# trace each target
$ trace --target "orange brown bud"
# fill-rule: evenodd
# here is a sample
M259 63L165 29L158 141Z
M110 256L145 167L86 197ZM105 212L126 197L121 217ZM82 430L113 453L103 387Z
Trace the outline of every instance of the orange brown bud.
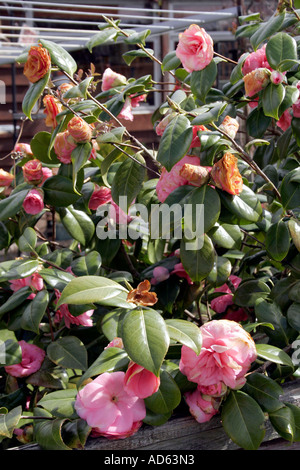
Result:
M14 179L14 175L2 169L0 169L0 187L5 187L9 186Z
M32 83L39 81L47 73L51 66L51 60L50 55L47 49L40 46L32 46L29 51L27 60L25 64L23 73L28 79Z
M158 300L155 292L149 292L151 285L149 281L147 280L142 281L144 282L139 283L139 284L136 289L133 289L128 293L127 298L127 302L131 302L137 304L135 305L150 306L154 305Z
M88 123L78 116L74 116L69 122L67 126L67 129L71 137L77 142L83 142L90 141L92 136L92 131Z
M242 190L243 186L243 182L241 174L239 172L237 164L237 158L228 151L220 160L213 165L211 172L211 177L215 186L233 195L239 194Z
M205 184L209 179L210 175L211 167L200 166L189 164L184 164L180 170L179 174L180 176L188 181L188 184L195 186L201 186Z
M249 73L243 77L246 97L247 96L251 97L255 95L265 87L269 83L270 79L270 71L266 68L257 68Z
M47 115L46 116L45 122L46 126L54 128L57 126L57 122L56 117L62 110L62 106L58 99L54 97L51 95L45 95L43 99L43 103L45 107L45 111L43 112Z
M219 128L225 132L233 139L235 139L237 133L239 128L239 124L237 120L227 115L224 119L222 123L220 124Z

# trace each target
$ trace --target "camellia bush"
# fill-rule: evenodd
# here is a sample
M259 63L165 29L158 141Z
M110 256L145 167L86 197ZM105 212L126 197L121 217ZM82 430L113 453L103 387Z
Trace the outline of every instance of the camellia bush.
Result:
M68 52L51 41L41 40L19 57L30 85L22 103L25 120L33 120L33 109L42 108L48 130L35 133L29 145L22 143L22 132L12 152L12 171L0 170L0 248L4 251L18 247L17 258L0 262L0 435L3 450L32 441L46 450L83 449L88 438L128 439L144 425L160 426L178 411L189 413L201 424L219 415L226 434L242 449L256 450L262 442L268 425L289 442L300 441L300 409L282 399L284 383L296 381L299 376L300 316L300 110L299 11L284 1L266 22L257 13L241 17L235 34L249 45L236 63L216 53L211 36L196 24L179 34L177 50L168 52L161 62L147 46L150 31L137 32L121 29L119 23L108 18L86 45L89 50L120 38L131 47L122 57L129 67L140 56L159 63L166 82L165 99L152 116L153 128L159 140L157 148L145 146L123 124L137 118L132 111L154 93L163 91L150 75L129 79L109 68L97 74L94 67L85 75ZM215 87L221 62L231 61L232 71L222 89ZM66 78L56 85L55 72ZM67 235L63 241L58 235L63 231Z

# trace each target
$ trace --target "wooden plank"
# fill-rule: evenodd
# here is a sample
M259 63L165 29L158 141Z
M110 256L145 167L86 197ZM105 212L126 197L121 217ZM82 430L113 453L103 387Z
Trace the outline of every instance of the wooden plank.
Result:
M108 450L113 451L136 450L158 450L162 451L169 450L175 451L190 450L241 450L237 445L232 442L224 431L219 416L214 416L209 422L201 424L197 423L191 415L181 414L176 414L165 424L157 427L145 425L135 434L127 439L113 440L109 440L105 438L89 438L87 442L84 450ZM259 450L300 450L300 443L296 443L292 444L280 438L268 422L267 422L265 439ZM283 387L284 393L280 400L300 406L300 379L286 384ZM36 444L30 444L7 450L43 450Z

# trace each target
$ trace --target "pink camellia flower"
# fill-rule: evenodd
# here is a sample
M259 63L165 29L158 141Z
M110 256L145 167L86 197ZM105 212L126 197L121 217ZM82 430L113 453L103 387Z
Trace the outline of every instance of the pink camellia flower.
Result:
M175 274L179 277L184 278L187 280L188 284L193 284L193 282L190 277L185 270L182 263L180 262L181 263L177 263L174 268L171 272L170 274Z
M223 318L230 320L239 321L243 321L248 319L247 312L243 308L239 308L233 304L233 294L227 284L224 284L213 291L226 294L215 298L211 302L211 307L216 313L220 314L224 314ZM233 285L235 289L239 286L241 280L238 276L232 275L229 278Z
M62 320L64 320L65 326L70 329L71 324L79 325L89 327L93 326L93 322L92 317L94 310L89 310L77 316L72 315L70 312L67 304L62 304L56 312L55 318L55 322L59 323ZM61 295L60 291L54 288L54 290L56 296L56 304Z
M237 120L227 115L224 119L222 123L220 124L219 129L223 130L225 132L233 139L235 139L237 133L239 128L239 124Z
M221 159L218 160L213 166L210 173L213 184L217 187L230 194L235 195L240 194L243 188L243 180L238 168L238 159L234 155L229 152L226 152Z
M14 149L15 152L19 152L25 155L25 156L32 157L33 155L30 145L26 143L17 143L14 148Z
M146 398L150 396L156 392L159 388L160 384L160 378L150 371L132 361L130 361L124 378L125 390L130 396L135 396L142 399Z
M170 172L163 168L158 183L157 181L156 191L158 198L160 202L164 202L165 200L177 187L188 184L188 180L180 175L180 172L184 164L200 165L200 161L199 157L186 155L178 162L173 166Z
M53 176L53 172L52 169L51 169L47 167L43 167L42 170L42 180L40 184L41 185L49 178Z
M200 187L201 186L202 186L209 181L210 175L210 174L212 167L195 165L187 164L187 163L182 166L182 167L180 171L180 176L186 179L189 185Z
M280 118L276 123L276 125L282 129L284 131L285 131L291 126L292 116L290 110L291 112L291 108L289 108L284 111L284 112L280 117Z
M45 125L54 129L57 125L57 122L56 117L62 110L62 106L59 100L51 95L45 95L43 99L43 103L45 107L44 113L46 114Z
M208 131L208 129L203 125L194 125L192 128L193 136L192 141L190 147L191 148L201 147L200 138L199 140L198 133L200 131Z
M198 390L204 395L208 395L214 397L220 397L224 395L227 391L227 387L223 382L219 382L219 383L207 386L198 385Z
M230 320L223 319L209 321L200 327L202 338L202 347L199 356L191 349L183 345L181 351L181 357L179 365L179 369L190 381L202 386L214 385L222 382L231 389L241 388L246 382L245 375L253 362L257 356L255 343L252 338L242 327L239 323Z
M7 187L11 184L14 179L14 175L2 169L0 169L0 187Z
M260 91L267 86L270 81L270 73L267 68L259 68L250 72L246 75L243 78L245 88L245 92L246 96L251 97L255 95Z
M133 96L126 97L124 105L121 111L118 116L119 119L130 120L128 121L133 121L134 117L132 112L132 108L134 108L138 107L140 102L145 101L146 95L140 95L135 97Z
M138 96L131 95L130 97L131 101L131 105L133 109L134 108L138 107L140 103L145 101L147 96L146 94L141 94L143 95L136 95Z
M156 266L153 270L153 276L151 280L151 284L154 285L155 285L163 281L168 279L170 276L169 270L166 268L162 266Z
M85 120L78 116L74 116L68 123L67 125L67 129L70 135L74 140L76 142L87 142L91 140L92 134L92 130L90 126Z
M68 164L72 163L71 162L71 157L72 151L76 148L77 144L69 133L68 130L65 131L57 134L54 141L54 149L58 159L59 159L61 163Z
M39 213L43 210L44 206L43 190L39 189L33 189L28 193L23 202L23 207L26 213L28 214L35 215Z
M105 372L89 383L78 392L75 402L75 409L79 417L85 420L92 429L93 436L103 436L108 438L121 439L125 438L135 433L142 424L142 420L146 417L146 408L143 399L128 394L124 387L125 372L119 371L109 373Z
M35 159L27 161L22 169L23 171L23 175L25 182L29 183L30 184L40 184L42 181L43 177L42 164L39 160Z
M110 341L106 347L103 349L106 349L112 347L116 347L122 349L124 347L122 338L118 337L116 337L111 341Z
M298 94L298 98L297 100L292 106L293 116L296 118L300 118L300 97ZM300 92L300 79L296 84L296 86L299 92Z
M155 127L155 131L158 136L162 136L167 126L172 120L176 115L176 113L171 113L173 112L166 114L161 121L158 122Z
M200 392L198 388L191 392L187 392L184 394L184 398L189 408L190 413L194 417L197 422L202 423L210 421L211 418L218 413L218 410L220 405L220 401L211 396L205 396Z
M213 49L213 41L210 35L202 28L195 24L191 24L184 32L179 34L179 42L176 51L176 56L180 59L185 70L190 73L194 71L198 71L204 69L212 61L214 52Z
M267 60L266 54L265 49L266 51L266 45L264 45L256 51L253 52L249 54L246 58L242 67L242 71L243 75L246 75L256 69L261 68L266 68L270 70L272 70Z
M5 366L5 369L8 374L18 378L26 377L34 373L39 370L43 361L45 357L45 351L34 344L30 344L23 340L19 341L22 352L22 361L18 364L14 364L9 366Z
M112 88L120 86L125 85L127 84L127 80L126 77L118 73L114 72L111 68L107 68L104 72L102 76L102 85L101 87L102 91L107 91L111 89Z
M88 205L89 209L93 210L97 210L98 207L104 204L108 203L112 201L111 191L110 188L108 188L104 186L95 185L95 188L92 194Z
M9 281L11 290L15 292L19 290L24 287L29 287L32 289L33 293L29 295L28 299L33 299L36 295L36 291L41 291L44 287L43 279L38 272L37 272L32 275L24 278L12 280Z

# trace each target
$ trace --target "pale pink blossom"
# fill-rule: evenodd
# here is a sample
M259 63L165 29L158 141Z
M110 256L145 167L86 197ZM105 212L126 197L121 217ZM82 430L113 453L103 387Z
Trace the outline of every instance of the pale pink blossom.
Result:
M216 399L211 396L205 396L197 389L191 392L185 392L184 397L186 402L189 407L190 412L197 422L202 423L209 421L213 416L217 414L220 404Z
M213 49L213 41L210 35L202 28L195 24L191 24L184 32L179 34L179 42L176 51L176 55L180 60L185 70L190 73L194 71L198 71L204 69L212 61L214 52Z
M22 359L20 363L11 365L9 366L5 366L5 369L8 374L18 378L26 377L34 373L39 370L44 359L45 355L45 351L37 346L33 344L28 343L24 340L18 341L22 351Z
M104 436L108 438L122 439L131 435L137 431L146 415L146 410L144 400L135 396L131 396L125 391L124 384L125 373L121 371L109 373L105 372L89 383L78 392L74 406L78 416L85 420L92 429L93 436Z
M267 68L259 68L250 72L243 77L245 89L245 92L246 96L250 97L254 96L264 88L267 86L270 81L270 73Z
M93 210L97 210L98 207L104 204L108 203L112 201L111 191L110 188L108 188L104 186L95 185L95 187L88 204L89 209Z
M101 87L102 91L107 91L112 88L115 87L119 86L126 85L127 81L126 77L118 73L114 72L111 68L106 68L102 76L102 85Z
M15 153L16 152L19 152L24 154L24 156L30 157L34 156L33 155L30 144L24 143L17 143L14 148Z
M156 124L155 131L158 136L162 136L167 126L172 120L176 115L176 113L169 113L166 115Z
M153 276L151 280L151 284L154 285L155 285L163 281L168 279L170 276L169 270L166 268L162 266L156 266L153 270Z
M216 313L220 314L224 314L223 317L229 320L239 321L248 320L247 312L243 308L239 308L234 305L233 298L233 294L228 285L226 283L219 287L214 290L215 293L224 293L224 295L212 299L211 303L211 307ZM235 289L238 287L242 279L234 275L230 275L229 279L233 285Z
M256 51L253 52L248 55L242 67L242 71L243 75L246 75L256 69L261 68L266 68L270 70L272 70L267 60L266 53L266 45L264 45Z
M53 176L53 172L52 169L51 169L47 167L43 167L42 170L42 180L40 184L41 185L49 178Z
M122 349L124 347L122 338L118 337L116 337L111 341L110 341L106 347L103 349L106 349L112 347L116 347Z
M72 151L76 148L77 144L76 143L70 134L68 130L62 132L57 134L54 141L54 149L58 159L62 163L66 164L70 164L71 162L71 157Z
M92 317L94 310L89 310L79 315L75 316L70 313L69 309L67 304L62 304L56 312L55 317L55 322L59 323L63 320L67 328L71 328L71 324L79 325L89 327L93 326L93 322ZM54 290L56 296L56 304L61 295L60 291L54 288Z
M186 155L180 161L175 164L169 172L164 168L163 168L159 179L156 186L156 191L158 198L160 202L164 202L165 200L177 187L188 184L188 180L180 176L180 172L184 164L188 163L194 165L200 165L200 161L199 157Z
M209 321L200 327L202 338L202 347L199 356L191 349L184 345L182 347L179 368L182 373L187 376L188 380L202 386L207 386L217 384L221 382L232 389L236 389L241 387L246 383L245 375L248 371L252 363L257 358L256 347L252 337L242 327L239 323L225 319Z
M300 98L298 94L298 98L297 100L292 106L293 116L296 118L300 118ZM296 84L296 86L299 92L300 92L300 79Z
M24 278L11 280L9 281L10 285L10 289L14 292L18 291L19 290L24 287L29 287L31 288L33 292L29 295L28 299L33 299L36 295L36 291L40 291L44 288L44 284L43 279L38 272L37 272L32 275Z
M224 395L227 391L227 387L223 382L219 382L219 383L211 385L206 386L198 385L198 390L204 395L206 395L214 397L220 397Z
M290 110L291 112L291 108L287 108L276 123L276 125L284 131L285 131L291 126L292 116Z
M132 112L132 108L134 108L138 107L140 102L145 101L146 95L140 95L135 97L132 95L133 96L128 96L126 97L124 105L121 111L118 116L119 119L122 119L126 120L133 121L134 117Z
M148 397L155 393L159 389L160 383L160 378L150 371L132 361L130 361L124 378L125 390L130 396L135 396L143 399Z
M43 210L44 206L44 202L43 191L40 189L31 189L25 198L23 202L23 206L24 210L27 214L34 215L35 215L39 213Z

